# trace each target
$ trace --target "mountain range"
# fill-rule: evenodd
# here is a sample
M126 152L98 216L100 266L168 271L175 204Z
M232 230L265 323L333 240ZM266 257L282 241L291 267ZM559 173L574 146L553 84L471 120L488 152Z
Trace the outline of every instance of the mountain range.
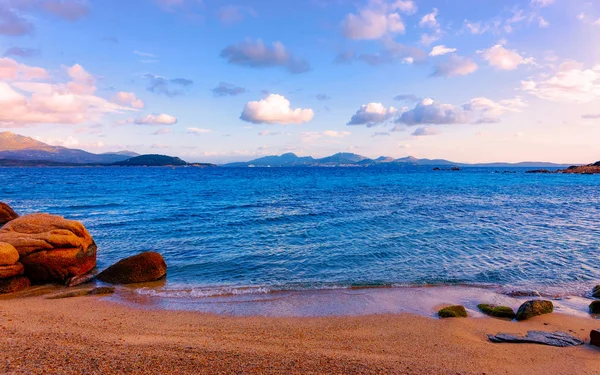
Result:
M564 168L570 166L567 164L559 164L544 162L496 163L470 164L458 163L443 159L419 159L411 156L400 158L395 158L383 156L373 159L368 158L354 153L339 153L323 158L314 158L310 156L300 157L293 153L286 153L279 156L275 155L263 157L246 162L240 162L225 164L224 167L311 167L320 166L324 167L333 166L432 166L449 167L453 166L460 167L523 167L530 168L534 167L545 168Z

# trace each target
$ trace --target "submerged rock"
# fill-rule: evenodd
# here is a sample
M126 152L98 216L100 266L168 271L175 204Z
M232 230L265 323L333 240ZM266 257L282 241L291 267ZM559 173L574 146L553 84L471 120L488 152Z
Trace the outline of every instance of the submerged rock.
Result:
M12 293L17 292L26 288L30 286L31 284L30 280L26 277L18 276L20 277L15 277L7 279L0 279L0 294Z
M6 204L2 202L0 202L0 227L12 220L13 220L19 217L19 216L11 207Z
M585 343L581 340L564 332L557 331L555 332L533 331L528 331L526 336L519 336L503 333L495 335L488 335L489 340L495 343L533 343L561 347L566 347L582 345Z
M461 317L465 318L468 316L465 307L461 305L456 305L454 306L450 306L443 308L442 309L438 311L438 316L442 318L446 318Z
M592 291L592 296L595 298L600 298L600 285L598 285L594 287Z
M512 319L514 319L516 314L514 312L512 308L505 306L501 306L490 304L479 304L478 307L484 314L494 317Z
M0 266L12 265L18 262L19 258L19 254L17 250L11 244L0 242Z
M528 319L537 316L545 314L552 313L554 308L552 302L547 300L531 300L522 304L519 308L516 314L516 320L520 321Z
M596 314L600 314L600 301L593 301L589 306L590 312Z
M590 333L590 344L596 346L600 347L600 329L598 330L592 330Z
M513 291L506 293L507 296L514 297L541 297L541 295L538 291L532 290L516 290L518 291Z
M61 293L47 297L47 299L59 299L76 297L80 296L99 295L104 295L113 294L116 288L113 287L98 287L90 289L84 289L72 291Z
M100 273L97 277L98 280L113 284L124 284L148 282L159 280L166 275L167 266L162 256L156 252L146 252L127 258L121 260Z
M33 281L38 282L66 281L71 277L87 273L96 266L96 246L92 238L84 226L80 222L69 220L59 216L44 214L33 214L23 216L13 220L0 229L0 242L6 242L15 247L20 256L20 262L25 266L25 275Z

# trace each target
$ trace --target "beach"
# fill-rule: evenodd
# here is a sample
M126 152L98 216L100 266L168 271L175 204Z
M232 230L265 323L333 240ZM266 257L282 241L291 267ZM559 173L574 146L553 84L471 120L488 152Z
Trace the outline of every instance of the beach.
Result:
M590 329L598 329L598 320L587 317L554 313L519 322L482 317L439 319L410 313L353 316L299 317L231 316L164 309L145 309L130 304L116 303L103 297L82 297L51 300L41 296L0 300L1 317L0 374L94 374L117 373L144 374L525 374L597 374L600 367L600 349L588 345L566 348L527 344L495 344L488 341L487 335L502 332L525 334L527 330L563 331L588 341Z

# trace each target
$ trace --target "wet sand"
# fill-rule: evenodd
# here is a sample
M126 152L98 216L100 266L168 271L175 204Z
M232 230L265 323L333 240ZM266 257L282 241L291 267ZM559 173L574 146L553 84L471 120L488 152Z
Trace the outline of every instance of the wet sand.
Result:
M527 330L564 331L588 341L590 329L600 328L600 321L587 317L555 313L518 323L484 317L440 320L431 317L407 313L353 316L300 317L248 316L225 316L192 311L180 311L160 309L144 309L98 297L85 297L51 300L39 297L0 300L0 374L336 374L598 374L600 370L600 349L587 346L560 348L528 344L496 344L489 342L486 335L501 332L524 334Z

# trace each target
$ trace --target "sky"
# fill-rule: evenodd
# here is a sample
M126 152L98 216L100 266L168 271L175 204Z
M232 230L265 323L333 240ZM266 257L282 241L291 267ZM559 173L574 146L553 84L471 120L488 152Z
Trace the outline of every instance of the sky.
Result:
M448 159L456 162L539 161L586 164L600 159L600 2L578 0L299 0L0 0L0 130L33 137L44 142L98 153L122 150L179 156L188 161L222 163L290 152L321 157L340 152L352 152L374 158L380 156Z

